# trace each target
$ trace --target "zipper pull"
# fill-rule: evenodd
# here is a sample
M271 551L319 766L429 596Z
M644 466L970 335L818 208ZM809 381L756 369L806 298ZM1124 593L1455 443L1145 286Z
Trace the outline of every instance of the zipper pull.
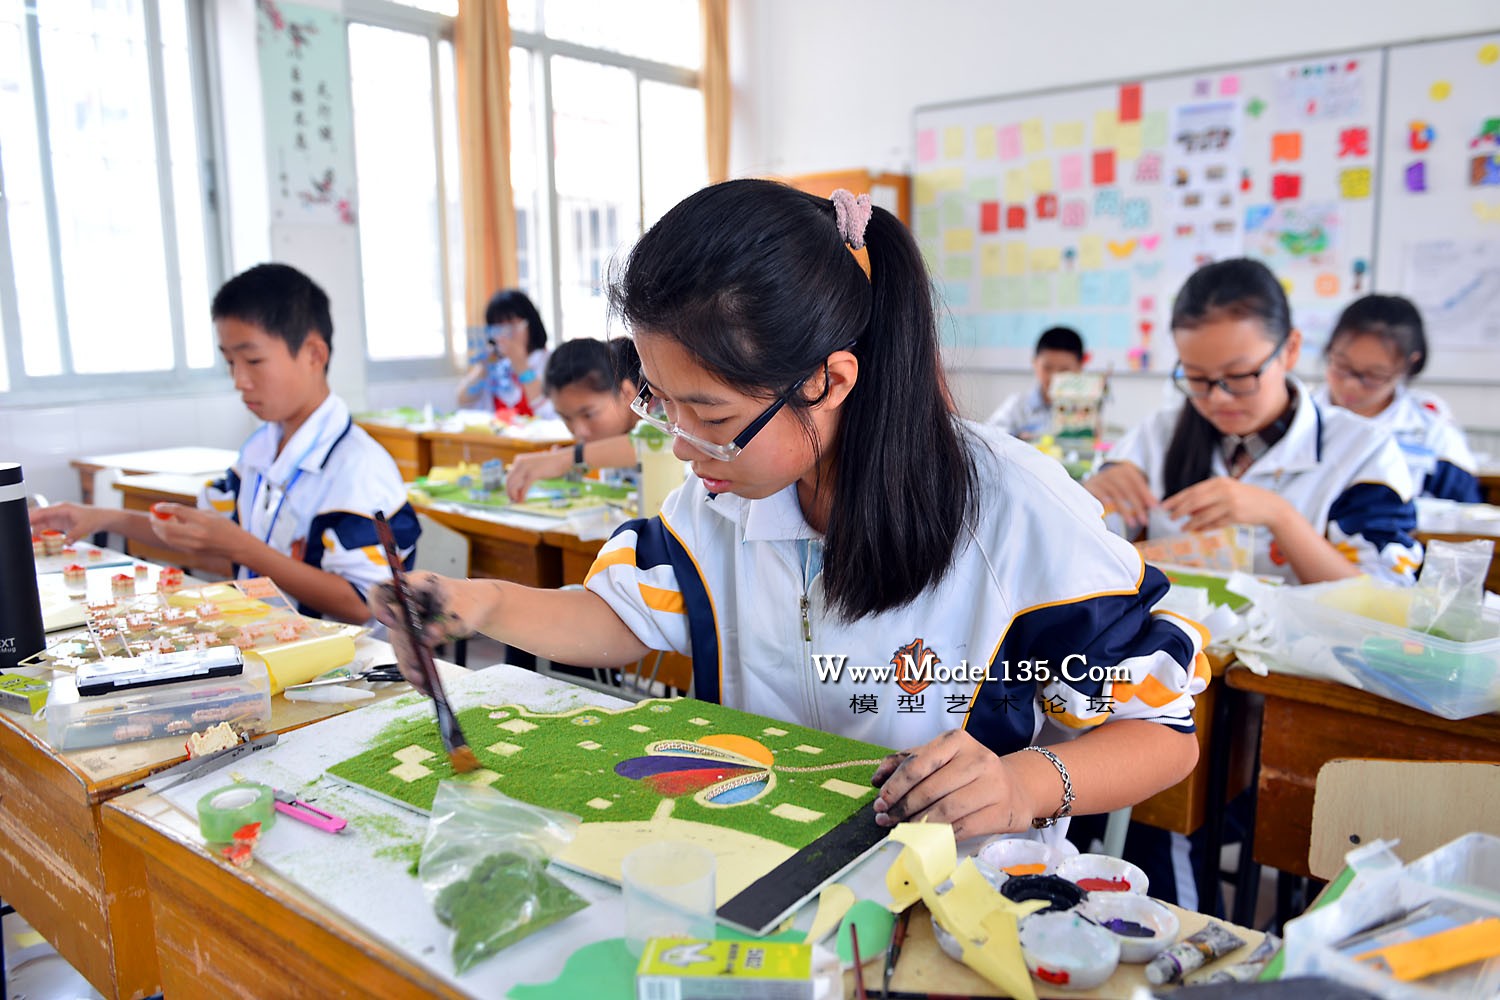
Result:
M800 608L804 641L810 643L812 640L810 619L809 612L810 603L808 598L805 594L800 597Z

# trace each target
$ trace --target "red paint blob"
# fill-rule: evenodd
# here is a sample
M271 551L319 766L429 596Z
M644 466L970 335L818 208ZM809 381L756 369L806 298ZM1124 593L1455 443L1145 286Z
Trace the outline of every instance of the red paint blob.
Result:
M1097 877L1089 877L1077 880L1076 884L1081 888L1087 891L1126 892L1130 891L1131 886L1127 879L1121 878L1109 879Z

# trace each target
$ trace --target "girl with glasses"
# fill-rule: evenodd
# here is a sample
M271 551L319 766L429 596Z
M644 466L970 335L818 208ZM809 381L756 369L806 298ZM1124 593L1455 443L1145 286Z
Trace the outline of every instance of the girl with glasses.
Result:
M1175 301L1171 328L1180 359L1172 379L1187 401L1149 417L1111 450L1111 462L1086 482L1087 488L1134 529L1146 526L1157 507L1173 522L1171 531L1209 531L1239 524L1253 527L1255 571L1307 584L1367 573L1410 583L1422 556L1411 534L1416 524L1411 478L1394 439L1345 410L1320 405L1292 373L1300 352L1301 334L1292 327L1287 300L1279 282L1264 265L1245 258L1208 264L1190 276Z
M1393 435L1404 454L1413 481L1421 495L1467 502L1481 502L1482 494L1475 476L1476 463L1461 429L1447 419L1439 402L1412 392L1407 383L1422 371L1428 354L1422 316L1414 304L1400 296L1368 295L1350 304L1341 315L1324 350L1326 383L1315 397L1321 403L1340 406L1369 419Z
M1058 818L1136 803L1188 774L1197 757L1190 707L1209 676L1198 627L1152 609L1168 585L1129 545L1104 529L1098 505L1052 460L1007 434L959 419L952 411L942 371L930 279L912 235L896 217L842 190L826 200L765 180L735 180L703 189L672 209L637 243L611 291L614 308L632 331L642 362L636 413L673 436L675 453L694 473L653 518L627 522L603 548L582 591L539 591L500 581L459 581L415 573L430 643L477 630L568 664L617 666L660 648L692 655L696 697L895 749L870 775L876 822L886 825L920 817L954 824L957 837L1041 827L1060 837ZM382 620L397 620L388 589L371 599Z

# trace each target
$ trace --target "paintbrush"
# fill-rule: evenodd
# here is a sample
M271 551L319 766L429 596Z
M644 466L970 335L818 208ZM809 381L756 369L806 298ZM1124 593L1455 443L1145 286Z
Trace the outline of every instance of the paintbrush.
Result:
M402 616L418 670L434 703L440 734L454 771L461 774L478 768L477 758L468 746L455 715L448 703L431 651L422 641L422 615L405 576L393 532L383 513L378 511L374 513L377 535L384 549L392 576L392 582L401 606Z
M850 940L853 962L854 983L857 1000L869 1000L863 978L862 961L859 948L856 926L851 922L849 928Z

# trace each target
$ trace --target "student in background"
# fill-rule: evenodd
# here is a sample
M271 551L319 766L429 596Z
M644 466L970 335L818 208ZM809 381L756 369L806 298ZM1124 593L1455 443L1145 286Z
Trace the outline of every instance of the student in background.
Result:
M390 576L371 516L378 509L388 516L409 569L420 529L391 455L353 423L347 404L330 390L326 372L331 353L332 325L327 294L304 274L284 264L261 264L231 279L216 294L212 306L219 348L245 406L264 423L246 440L234 465L200 494L197 508L162 502L149 514L63 503L31 512L34 526L66 531L70 539L111 531L147 544L160 544L217 562L240 579L264 575L297 601L303 614L358 623L368 621L365 592Z
M1438 407L1417 398L1407 383L1422 371L1427 359L1427 344L1422 317L1415 305L1403 297L1371 294L1352 302L1342 313L1324 349L1326 384L1315 397L1319 402L1343 407L1369 419L1393 434L1405 457L1411 476L1421 495L1477 503L1483 498L1475 475L1476 463L1461 430L1441 415Z
M1054 374L1079 372L1083 368L1085 353L1082 337L1069 327L1053 327L1043 332L1037 341L1032 365L1037 382L1027 393L1011 395L992 413L986 422L1024 440L1032 441L1047 433L1052 423L1050 386Z
M485 313L487 353L470 366L458 389L459 406L493 408L498 413L512 412L522 415L553 416L544 395L543 377L547 361L547 332L536 307L525 293L517 288L497 292L488 302Z
M655 649L692 652L697 697L890 747L907 748L874 768L876 821L884 826L919 817L954 824L957 837L1046 826L1072 810L1103 811L1139 801L1188 774L1198 756L1189 710L1208 677L1196 627L1151 609L1167 589L1164 577L1103 526L1098 507L1054 461L1012 437L954 417L944 390L929 277L910 231L891 214L841 190L826 200L765 180L735 180L702 189L666 213L635 246L611 298L640 349L643 376L636 413L674 438L674 453L695 472L653 518L627 522L603 548L582 591L536 590L500 581L468 581L413 574L428 616L424 642L478 630L556 660L616 667ZM825 675L826 660L906 669L903 654L922 664L988 666L994 679L935 677L918 695L847 672ZM1002 666L1076 654L1094 668L1119 666L1130 681L1007 670ZM388 587L371 597L381 620L396 620ZM868 278L850 248L869 250Z
M1175 520L1174 531L1216 530L1234 524L1255 526L1254 571L1308 584L1368 573L1409 584L1422 558L1411 533L1417 525L1410 476L1395 440L1342 409L1320 406L1292 372L1300 352L1301 334L1293 328L1283 288L1266 266L1245 258L1210 263L1190 276L1173 304L1172 331L1180 359L1172 380L1189 404L1157 412L1113 447L1108 464L1086 481L1086 487L1133 528L1145 527L1153 507Z
M639 358L632 339L621 337L608 342L592 339L574 339L561 344L548 359L545 378L547 398L577 442L564 448L519 454L507 471L506 490L512 502L520 502L536 481L564 476L572 470L634 468L637 462L634 446L628 435L638 419L629 406L638 392Z

